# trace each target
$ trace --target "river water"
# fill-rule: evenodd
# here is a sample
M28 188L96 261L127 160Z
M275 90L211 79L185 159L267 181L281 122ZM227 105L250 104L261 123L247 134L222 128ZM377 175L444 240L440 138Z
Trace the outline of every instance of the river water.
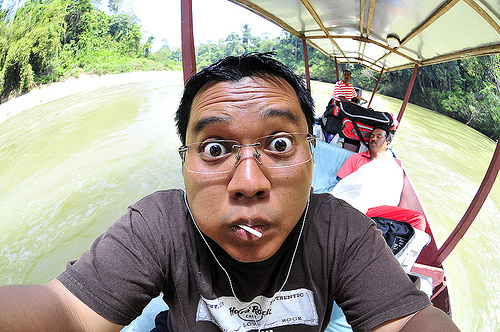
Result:
M20 283L44 283L55 277L64 267L66 261L76 258L89 247L93 239L126 211L127 206L155 190L183 187L180 159L176 151L180 143L176 135L173 116L182 91L182 80L178 79L127 84L64 98L30 109L0 124L0 285ZM394 147L408 171L423 202L439 245L444 241L464 212L479 186L495 147L494 142L464 125L423 108L409 105L394 141ZM500 331L500 235L494 223L500 221L500 184L498 180L477 219L461 242L445 262L453 303L454 321L464 331ZM318 114L322 113L332 91L332 84L313 82L312 88ZM377 95L372 108L398 113L401 101Z

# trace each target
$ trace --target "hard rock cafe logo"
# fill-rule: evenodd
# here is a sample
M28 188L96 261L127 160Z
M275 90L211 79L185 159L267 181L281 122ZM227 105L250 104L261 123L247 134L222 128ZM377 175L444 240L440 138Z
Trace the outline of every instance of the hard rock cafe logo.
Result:
M271 315L271 309L269 308L264 311L259 303L253 302L247 306L241 309L237 309L236 307L230 307L229 310L231 316L236 315L242 320L247 321L257 322L261 320L266 316Z

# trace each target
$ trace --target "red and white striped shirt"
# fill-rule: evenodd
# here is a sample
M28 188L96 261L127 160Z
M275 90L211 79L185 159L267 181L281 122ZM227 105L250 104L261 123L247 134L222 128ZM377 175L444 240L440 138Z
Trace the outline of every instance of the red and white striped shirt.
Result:
M340 80L334 85L333 96L332 96L335 101L340 101L340 96L342 96L349 100L350 100L358 95L357 94L352 84L350 83L345 84L343 80Z

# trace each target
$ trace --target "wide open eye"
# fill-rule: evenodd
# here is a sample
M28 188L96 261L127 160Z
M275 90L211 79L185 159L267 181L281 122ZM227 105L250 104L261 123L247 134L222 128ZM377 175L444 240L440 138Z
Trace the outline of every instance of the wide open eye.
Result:
M221 141L210 141L212 142L207 142L203 144L200 146L200 150L205 157L210 158L217 158L226 155L231 152L231 148L230 143Z
M272 139L266 147L266 150L270 150L270 151L279 153L286 152L292 148L294 143L294 139L293 136L287 135L282 135L276 137Z

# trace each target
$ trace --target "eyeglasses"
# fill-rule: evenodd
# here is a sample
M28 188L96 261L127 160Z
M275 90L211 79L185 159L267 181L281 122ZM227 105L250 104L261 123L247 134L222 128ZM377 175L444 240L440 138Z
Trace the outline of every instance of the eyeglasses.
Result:
M252 144L241 144L237 141L233 140L228 140L208 139L202 142L193 143L182 146L178 150L185 167L190 173L213 174L227 173L237 166L242 159L242 148L254 148L253 155L258 164L277 172L288 168L306 163L312 159L313 153L313 149L316 144L316 136L305 133L278 133L276 134L257 138Z

